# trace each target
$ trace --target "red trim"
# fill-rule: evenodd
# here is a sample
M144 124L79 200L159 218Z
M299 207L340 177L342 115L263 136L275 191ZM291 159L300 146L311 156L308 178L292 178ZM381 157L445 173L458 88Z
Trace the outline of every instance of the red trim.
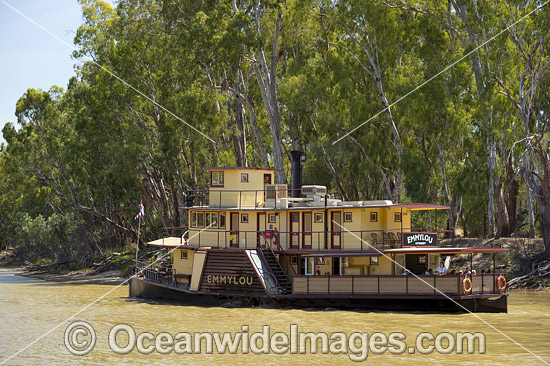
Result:
M300 223L300 214L297 210L296 212L291 212L289 216L290 221L289 225L290 243L290 248L299 248L300 236L300 231L294 232L293 230L293 226L294 222L293 219L296 214L298 218L298 226ZM294 243L295 239L297 239L298 243Z
M340 210L333 210L335 211L331 211L331 218L330 216L331 222L331 248L336 249L340 248L341 244L341 229L338 231L335 230L334 215L336 213L340 214L340 219L338 223L338 224L342 225L342 211ZM338 236L338 243L336 246L335 243L335 236Z
M230 247L237 248L239 247L239 231L240 213L238 212L230 212L230 233L233 237L230 241ZM233 225L233 215L237 215L237 221L236 219L237 226L236 231Z
M450 209L450 206L446 206L442 205L425 203L407 203L403 204L395 204L390 207L394 207L408 208L419 209L423 209L421 208L428 209Z
M427 254L440 253L444 254L461 253L499 253L509 251L505 248L426 248L426 250L422 251L423 248L405 248L405 250L400 248L396 249L380 250L381 253L386 254L392 253L395 254ZM289 250L279 251L282 253L292 255L317 256L329 257L376 256L382 256L379 252L371 251L349 251L336 249L334 250L326 250L321 251L313 250L305 250L299 251Z
M495 253L506 252L509 250L506 248L443 248L439 247L435 248L418 247L410 248L403 248L383 250L384 253L405 254L417 254L446 253Z
M222 171L227 170L252 170L267 171L271 171L278 172L281 170L271 168L253 167L201 167L201 170L218 170Z
M256 217L257 221L257 243L259 246L260 242L261 231L260 229L261 217L263 216L264 231L266 231L267 227L266 218L266 213L264 212L258 212ZM266 232L265 234L265 238L271 237L269 232L269 237Z
M306 221L305 217L307 213L308 214L310 215L310 228L312 228L313 222L313 212L311 211L303 211L302 214L302 248L305 249L311 249L312 247L312 232L310 231L305 231L305 227ZM309 244L307 246L306 243L306 236L308 236L310 240Z

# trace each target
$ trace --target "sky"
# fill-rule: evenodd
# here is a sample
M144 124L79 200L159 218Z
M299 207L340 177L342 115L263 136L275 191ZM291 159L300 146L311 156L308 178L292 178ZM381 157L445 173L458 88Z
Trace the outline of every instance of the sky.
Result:
M68 43L72 45L76 31L82 22L81 10L79 0L0 0L0 131L6 122L16 122L15 109L17 101L29 88L49 90L51 86L56 85L66 89L70 77L75 75L74 65L81 62L71 58L72 49L50 35L10 8L5 3L9 4L53 33ZM5 141L0 133L0 143Z

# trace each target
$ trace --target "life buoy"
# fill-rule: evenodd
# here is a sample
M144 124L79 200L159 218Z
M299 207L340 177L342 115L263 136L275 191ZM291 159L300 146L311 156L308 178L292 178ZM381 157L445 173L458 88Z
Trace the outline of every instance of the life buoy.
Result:
M504 276L502 275L500 275L497 279L497 287L499 291L503 291L506 287L506 280Z
M462 285L464 293L469 294L472 292L472 282L470 278L466 277L467 278L464 278Z

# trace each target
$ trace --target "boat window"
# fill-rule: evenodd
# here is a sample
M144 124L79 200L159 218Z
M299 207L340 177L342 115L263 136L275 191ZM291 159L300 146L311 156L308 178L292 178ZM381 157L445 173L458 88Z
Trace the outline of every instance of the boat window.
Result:
M192 212L191 217L192 217L191 224L192 227L197 227L197 214L196 212Z
M376 212L371 212L370 215L370 221L373 222L377 222L378 220L378 213Z
M226 226L226 221L225 223L226 219L225 221L226 218L225 213L220 213L219 216L219 228L225 228Z
M212 222L211 219L211 213L208 212L204 215L206 215L206 226L208 227L210 226Z
M182 250L181 253L181 259L188 259L188 251L186 250Z
M222 171L212 171L211 174L211 185L214 186L224 186L224 172Z
M243 182L248 183L249 181L248 173L241 173L241 182Z
M394 221L397 222L401 222L401 214L400 212L396 212L394 216Z
M315 213L315 223L322 223L323 221L323 214L321 213Z
M212 227L213 227L217 228L219 225L218 217L218 213L211 213L211 220L213 224Z
M241 221L242 223L246 223L250 222L248 220L248 214L242 214L241 217Z
M204 227L204 212L198 212L197 215L197 227Z
M344 215L344 222L351 222L352 220L352 213L350 212L345 212Z
M274 214L269 214L268 217L268 222L271 223L276 223L276 215Z

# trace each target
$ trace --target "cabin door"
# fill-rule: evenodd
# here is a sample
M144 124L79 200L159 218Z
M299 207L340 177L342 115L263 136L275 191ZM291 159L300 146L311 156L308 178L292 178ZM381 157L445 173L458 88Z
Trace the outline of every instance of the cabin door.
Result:
M341 267L341 258L337 257L334 257L332 263L333 261L333 269L332 274L335 275L340 275L342 274Z
M312 213L310 212L303 212L302 217L302 248L305 249L311 249L312 247Z
M262 236L265 232L266 228L266 215L263 211L262 213L257 213L257 241L258 247L260 244L264 244L263 241Z
M332 211L331 214L331 248L335 249L339 249L341 244L341 212L339 211Z
M230 215L230 237L229 235L230 243L230 247L239 247L239 213L237 212L231 212Z
M295 248L295 249L299 248L300 236L300 213L298 212L290 212L290 226L289 224L290 232L290 248Z

